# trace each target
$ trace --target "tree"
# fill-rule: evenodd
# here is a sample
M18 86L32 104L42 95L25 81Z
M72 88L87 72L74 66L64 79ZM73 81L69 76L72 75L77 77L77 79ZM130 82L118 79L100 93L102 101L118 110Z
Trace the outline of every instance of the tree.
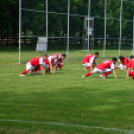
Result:
M48 22L49 36L57 37L58 36L67 37L67 20L68 0L48 0L48 6L49 14ZM83 37L84 16L81 15L83 15L87 16L88 14L88 0L70 0L70 14L74 14L70 16L70 33L69 33L71 37ZM108 17L107 21L107 37L110 38L119 38L120 32L120 9L121 1L119 0L107 0L107 19ZM43 13L29 12L25 12L24 18L23 21L23 30L24 30L26 34L41 35L45 36L46 27L46 21L45 12ZM91 17L95 17L94 24L94 28L95 38L104 38L104 10L105 0L91 0L91 4L90 15ZM23 6L25 6L25 8L28 8L36 10L45 11L45 1L43 0L23 0ZM132 20L134 4L123 1L123 19L127 19L128 19ZM127 21L122 20L122 34L123 38L128 38L132 37L132 32L128 32L133 30L132 29L132 23L126 20ZM113 44L113 40L109 40L109 44Z
M3 32L7 31L7 27L8 27L10 31L12 28L14 32L18 32L19 18L19 7L18 9L19 5L19 0L1 0L0 3L1 7L0 8L0 19L1 17L0 26L0 31L4 31Z

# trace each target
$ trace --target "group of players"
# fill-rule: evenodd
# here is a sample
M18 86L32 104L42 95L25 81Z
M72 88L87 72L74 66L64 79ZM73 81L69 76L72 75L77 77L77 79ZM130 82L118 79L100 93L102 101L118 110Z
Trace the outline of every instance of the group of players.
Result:
M81 77L86 77L91 75L95 73L100 73L100 77L104 78L108 78L106 77L113 72L116 79L117 77L117 75L115 69L121 68L119 69L124 70L125 70L126 74L126 78L127 80L129 76L133 78L134 80L134 56L131 55L129 58L129 59L123 56L119 56L119 58L118 62L116 57L111 58L113 59L111 60L106 60L97 65L96 66L95 58L99 57L99 52L95 52L94 54L89 54L85 57L83 59L82 63L85 68L84 69L88 71L88 69L90 69L92 70ZM116 63L117 61L117 65L113 65ZM131 69L132 67L132 71L130 71ZM95 69L92 68L95 67Z
M115 69L121 68L119 69L123 70L124 69L127 75L126 74L126 78L127 80L129 76L133 78L134 80L134 56L131 55L129 58L129 59L123 56L119 56L119 58L118 63L116 57L113 57L112 60L106 60L97 65L95 60L98 56L99 58L99 52L95 52L94 54L89 54L85 57L83 58L82 63L83 65L85 70L88 71L90 68L90 71L81 77L86 77L91 75L95 73L100 73L100 77L104 78L108 78L106 77L113 72L116 79L117 77L117 75ZM42 57L37 57L33 58L26 63L26 70L24 70L20 76L24 76L29 72L31 72L31 74L38 74L40 70L41 72L42 70L42 74L45 75L45 72L49 72L51 71L53 75L57 69L58 67L61 71L63 64L64 66L63 60L66 56L66 54L65 53L61 54L59 53L57 53L53 55L46 55L46 54ZM117 65L113 65L116 63L117 62ZM131 70L132 67L132 72Z
M63 61L63 60L66 56L66 54L64 53L62 54L58 53L57 53L53 55L48 55L46 54L42 56L44 57L37 57L33 58L26 63L26 70L23 71L20 76L24 76L29 72L31 72L31 74L38 74L40 70L41 72L42 70L43 75L45 75L45 72L50 72L51 70L52 74L54 74L58 67L61 71L61 69L64 64L62 61Z

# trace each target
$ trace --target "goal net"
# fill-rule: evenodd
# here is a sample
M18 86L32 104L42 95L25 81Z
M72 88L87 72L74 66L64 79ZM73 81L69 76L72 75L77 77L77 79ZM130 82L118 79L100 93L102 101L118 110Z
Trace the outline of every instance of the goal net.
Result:
M110 1L100 0L102 1L94 0L76 0L78 1L70 0L21 0L21 6L20 8L21 12L21 19L19 20L21 23L21 29L20 34L21 32L20 50L20 54L21 62L25 62L34 57L43 55L45 51L36 51L38 39L38 37L43 37L47 38L47 54L59 53L63 53L61 52L67 53L67 58L72 59L79 59L84 57L88 53L93 53L96 51L100 52L100 57L112 57L114 56L118 58L119 54L126 56L129 56L132 50L133 44L133 26L134 28L133 18L134 0L130 0L133 2L125 1L118 1L116 0ZM81 51L85 49L87 51Z

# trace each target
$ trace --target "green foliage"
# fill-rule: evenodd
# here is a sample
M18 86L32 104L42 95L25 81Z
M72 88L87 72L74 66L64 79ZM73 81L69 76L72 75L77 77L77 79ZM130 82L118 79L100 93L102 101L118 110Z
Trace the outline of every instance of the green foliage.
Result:
M0 0L0 20L1 18L0 25L0 31L5 31L7 28L7 24L9 28L9 31L12 27L16 33L18 31L19 23L18 24L19 20L18 22L19 18L19 0Z
M107 18L111 18L112 19L107 19L107 36L113 38L118 38L119 36L119 28L120 8L121 2L116 0L108 0L107 3ZM49 32L49 36L67 36L67 15L49 14L48 26ZM91 1L91 16L96 17L100 17L101 19L97 18L96 20L95 18L95 24L94 29L95 37L102 37L103 39L104 33L104 5L105 0L99 0L101 1L93 0L95 1ZM43 13L34 13L33 15L29 14L26 14L27 18L25 19L24 20L23 25L25 30L25 26L27 25L27 31L32 30L34 35L36 34L39 35L44 35L45 33L45 14ZM73 37L83 37L83 33L84 17L70 16L70 36ZM88 1L84 0L83 1L79 0L71 0L70 3L70 14L75 14L86 15L87 17L88 11ZM50 0L52 1L48 1L49 9L48 7L49 12L66 13L67 13L68 7L68 1L66 0ZM34 1L31 3L27 2L29 1L24 0L22 5L26 8L29 8L39 10L45 10L45 5L44 1ZM132 20L133 10L134 4L126 2L123 2L123 19L128 19ZM130 38L132 38L132 34L126 34L132 26L132 24L127 24L130 23L126 21L122 21L122 29L123 37ZM119 20L117 20L113 19L115 18Z
M22 0L22 8L25 9L31 9L37 11L42 11L37 13L35 12L22 11L22 33L29 35L30 34L44 36L46 35L46 17L45 12L46 8L46 4L44 0ZM60 36L64 37L67 36L67 22L68 0L48 0L48 11L52 13L48 13L48 22L49 36ZM0 26L0 31L4 31L7 32L7 24L9 27L9 31L11 31L13 27L15 32L18 32L18 26L19 22L18 18L19 14L18 3L19 5L19 0L1 0L0 3L1 6L0 11L0 19L1 17ZM121 1L119 0L107 0L107 18L115 18L119 20L109 19L107 19L107 33L108 37L118 38L119 36L119 27L120 9ZM95 17L95 23L94 28L95 38L102 37L103 39L104 35L104 0L91 0L91 7L90 12L92 17ZM79 17L77 16L70 16L70 36L73 37L83 37L84 16ZM86 0L70 0L70 14L88 15L88 1ZM125 19L131 20L133 19L133 15L134 3L126 2L128 1L123 1L123 14L122 18ZM133 25L132 23L125 20L122 20L122 32L123 38L127 38L132 39L132 30L131 30ZM58 13L65 13L63 14L56 14Z

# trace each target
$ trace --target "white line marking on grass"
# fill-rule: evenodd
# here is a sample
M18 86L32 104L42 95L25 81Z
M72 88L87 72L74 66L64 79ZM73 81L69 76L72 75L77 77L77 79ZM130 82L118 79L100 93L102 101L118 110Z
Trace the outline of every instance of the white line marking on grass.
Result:
M19 74L1 74L0 77L7 76L16 76L20 77ZM44 77L69 77L71 76L61 76L57 75L59 76L55 75L51 75L53 76L47 75ZM82 77L70 77L72 78L80 78ZM43 76L41 75L32 75L35 76ZM27 77L29 76L24 76Z
M45 77L49 78L52 77L64 77L62 78L68 77L76 79L76 78L79 79L77 78L82 78L82 74L80 77L80 75L76 77L71 77L68 75L64 76L58 75L53 75L51 76L46 74ZM0 77L7 76L16 76L20 77L19 74L1 74ZM125 76L121 76L119 77L125 78ZM35 76L42 76L40 75L32 75ZM101 78L99 77L95 77L95 79L97 78ZM27 77L29 76L24 76ZM83 73L83 75L84 75L84 74ZM85 79L85 78L84 77L84 79ZM87 78L86 77L86 79L87 79ZM93 79L93 78L92 77L92 79Z
M68 127L74 127L83 128L87 128L92 129L90 128L95 129L99 129L108 130L112 131L123 132L127 134L131 134L134 133L134 130L123 129L115 128L100 127L90 126L83 125L77 124L69 124L65 123L53 122L47 122L33 121L18 120L4 119L0 119L0 122L16 122L25 123L40 124L45 124L54 125Z
M1 74L0 76L10 76L14 75L15 76L17 74Z

